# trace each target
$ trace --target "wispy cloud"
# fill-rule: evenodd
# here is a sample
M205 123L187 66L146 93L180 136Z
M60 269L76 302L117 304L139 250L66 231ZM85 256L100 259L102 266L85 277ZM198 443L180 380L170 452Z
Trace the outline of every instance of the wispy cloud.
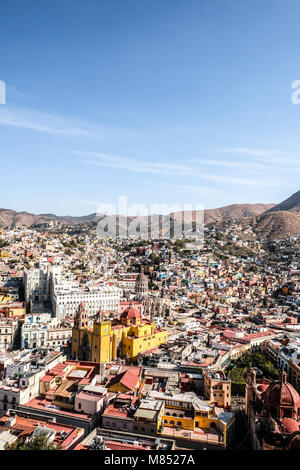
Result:
M205 169L200 167L205 165L205 161L197 161L198 165L182 165L171 163L163 163L142 161L122 156L115 156L102 153L93 152L73 151L73 154L82 157L82 161L88 164L92 165L124 170L137 173L152 174L172 176L188 177L189 179L197 177L197 178L216 182L222 184L228 184L242 187L247 186L279 186L284 184L284 180L279 177L274 177L254 174L251 178L247 173L246 177L241 176L223 175L219 175L208 173ZM231 166L230 162L229 167L234 166L234 161Z
M280 177L271 176L273 177L264 176L253 178L234 177L230 176L216 175L206 175L206 178L212 181L219 183L223 183L233 185L242 186L240 187L247 186L261 186L276 187L285 185L285 180Z
M274 155L278 155L280 152L276 150L268 150L256 149L245 147L226 147L219 149L219 150L231 153L242 154L258 157L273 157Z
M49 114L29 109L10 107L6 106L0 108L0 126L6 126L20 128L27 130L56 135L56 136L77 137L92 138L106 140L128 137L136 134L126 129L116 128L94 123L76 120L68 117Z
M254 157L269 163L277 163L282 164L283 162L289 164L296 165L300 163L300 156L296 155L290 155L281 151L277 150L256 149L252 148L244 147L226 147L224 148L218 149L219 151L237 155L244 156Z
M121 156L115 156L94 152L90 152L74 151L73 154L83 157L85 162L93 165L126 170L139 173L147 173L171 175L175 175L181 172L191 173L194 169L193 166L177 165L166 163L147 162Z
M78 137L91 137L89 136L97 137L101 137L101 134L96 134L87 129L82 127L73 121L56 116L29 110L9 108L4 107L0 109L0 125L16 127L51 134Z
M177 184L164 181L156 181L143 179L141 182L144 184L154 185L168 189L178 192L192 195L207 196L224 196L224 192L223 189L216 187L208 186L204 184L193 185L191 184Z
M263 169L267 167L261 163L247 162L225 161L223 160L214 160L208 159L210 160L205 160L201 159L200 162L207 165L221 167L229 168L233 168L245 170L250 169L248 170L255 169Z

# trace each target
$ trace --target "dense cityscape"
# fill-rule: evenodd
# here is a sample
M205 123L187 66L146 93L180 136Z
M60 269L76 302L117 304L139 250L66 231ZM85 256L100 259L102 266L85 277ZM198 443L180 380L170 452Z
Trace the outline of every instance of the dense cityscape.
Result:
M270 465L269 457L282 458L285 467L295 451L300 451L300 135L299 0L10 0L0 2L0 462L11 467L21 454L21 465L38 466L75 463L88 470L93 456L98 466L195 465L200 468L245 466Z
M15 225L1 228L0 303L0 445L2 450L26 449L103 450L150 450L299 449L300 369L300 280L299 235L276 240L260 240L237 228L244 219L226 220L223 224L207 223L203 245L197 245L190 239L124 240L112 239L98 240L94 224L66 224L53 220L28 227Z

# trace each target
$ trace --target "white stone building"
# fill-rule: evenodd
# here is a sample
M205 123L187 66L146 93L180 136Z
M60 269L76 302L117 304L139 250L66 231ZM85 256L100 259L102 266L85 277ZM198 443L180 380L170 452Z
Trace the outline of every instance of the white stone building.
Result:
M73 337L72 336L72 328L64 327L60 327L62 328L50 328L48 329L47 342L47 347L55 348L66 345L68 340Z
M17 378L7 378L0 382L0 416L2 416L6 413L8 409L15 409L18 405L23 404L30 400L31 398L35 398L39 392L39 384L40 380L45 374L45 370L36 369L34 370L29 370Z
M50 299L51 288L52 284L60 283L61 277L61 267L59 266L49 264L47 258L41 258L40 262L38 267L34 268L24 269L23 280L24 287L25 293L25 299L27 303L38 303L46 301Z
M91 288L87 287L84 289L80 289L73 291L60 290L59 287L55 288L53 293L52 302L53 309L55 316L62 319L68 316L74 316L78 309L78 307L82 302L85 306L86 310L90 316L96 315L96 314L100 309L105 312L110 310L118 312L119 311L120 297L120 289L116 287L107 285Z
M13 340L18 324L17 320L9 319L10 320L4 319L0 321L0 349L3 348L7 349L11 347L13 342Z
M44 324L38 324L24 323L22 330L22 347L28 349L42 348L47 346L47 340L48 332L47 334L48 327Z

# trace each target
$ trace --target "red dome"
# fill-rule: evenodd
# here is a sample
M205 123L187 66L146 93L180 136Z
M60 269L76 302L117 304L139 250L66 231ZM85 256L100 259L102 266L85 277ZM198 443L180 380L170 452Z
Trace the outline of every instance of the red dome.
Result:
M293 433L299 431L300 423L294 419L286 418L284 418L281 422L281 423L285 428L287 432L292 434Z
M131 307L129 307L129 308L123 311L120 318L122 319L131 320L135 319L139 319L141 318L141 314L138 310Z
M275 382L269 386L266 395L266 399L270 404L275 405L285 405L296 406L296 408L300 407L300 397L298 393L291 384L285 383Z
M270 384L265 394L266 407L271 410L277 409L277 411L287 409L294 411L297 415L298 408L300 408L300 397L298 393L291 384L286 381L286 373L282 371L279 381L274 382Z
M265 390L270 386L266 384L260 384L257 386L257 390L261 392L267 391Z

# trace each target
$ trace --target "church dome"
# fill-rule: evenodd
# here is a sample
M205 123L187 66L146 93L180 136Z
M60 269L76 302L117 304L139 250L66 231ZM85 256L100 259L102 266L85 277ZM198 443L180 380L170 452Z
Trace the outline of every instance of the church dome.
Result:
M137 276L136 281L135 290L138 295L142 297L145 297L146 293L147 295L148 287L148 279L146 275L144 273L144 268L142 268L141 271L141 273Z
M141 319L141 314L138 309L133 308L130 304L129 308L128 308L122 312L121 316L121 320L127 320L125 321L136 320Z
M144 274L144 270L142 269L140 273L139 275L138 273L137 280L145 280L143 281L147 280L147 276Z
M300 430L300 424L297 420L288 418L284 418L281 422L281 423L284 427L286 431L287 432L291 434Z
M136 283L140 285L148 285L148 279L146 275L142 272L137 276L136 281Z
M265 397L266 403L267 408L274 410L275 409L280 410L288 409L294 411L297 416L298 408L300 408L300 397L298 393L291 384L288 383L286 379L286 373L282 371L279 381L271 383L266 391Z
M262 393L266 391L268 389L269 385L265 384L260 384L257 386L257 390L261 392Z

